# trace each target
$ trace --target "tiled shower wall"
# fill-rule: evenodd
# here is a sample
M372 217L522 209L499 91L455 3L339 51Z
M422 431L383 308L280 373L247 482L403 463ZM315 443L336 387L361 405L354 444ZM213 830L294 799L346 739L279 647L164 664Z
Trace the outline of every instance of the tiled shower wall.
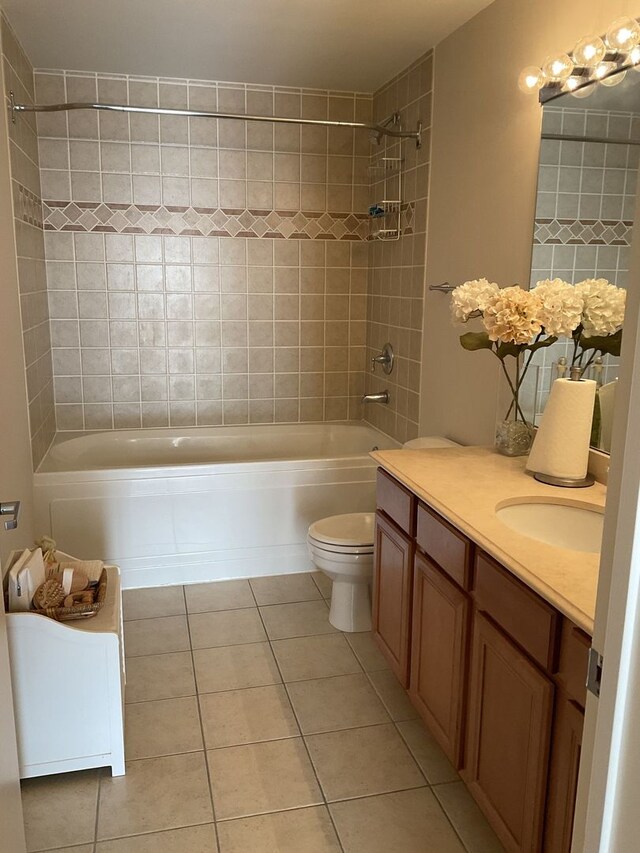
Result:
M48 318L41 197L35 118L24 116L14 124L9 121L10 151L10 165L13 195L14 222L18 267L22 326L28 397L32 455L34 467L38 465L55 434L55 419L51 348ZM5 18L0 13L0 37L4 82L3 92L13 91L17 101L30 103L34 101L33 69Z
M589 278L604 278L621 287L627 287L630 245L633 223L640 146L589 142L542 140L541 147L531 280L532 287L540 280L557 277L573 283ZM640 115L632 113L544 106L543 132L570 135L582 135L640 141ZM570 359L571 344L563 339L549 348L537 352L534 363L539 367L537 388L536 415L543 411L551 383L557 377L553 366L561 355ZM607 356L601 378L604 383L613 380L617 374L617 360Z
M38 126L57 421L58 430L99 429L151 426L360 419L364 376L368 248L368 134L350 129L88 111L38 115ZM144 79L43 71L35 75L38 102L87 101L364 121L370 120L372 103L369 95L160 79Z
M399 109L402 129L414 129L420 119L423 133L421 149L417 149L413 141L385 142L371 153L371 163L374 168L380 157L403 157L401 237L397 240L382 241L374 240L369 243L369 276L367 318L367 371L373 356L378 355L385 342L391 342L396 360L392 374L386 376L378 365L375 374L366 372L365 386L368 392L388 389L391 401L388 406L376 403L366 403L364 418L401 442L418 436L419 402L428 196L433 67L433 51L429 52L384 86L374 95L373 110L375 120L380 122ZM372 196L379 185L372 184L371 204L383 201Z

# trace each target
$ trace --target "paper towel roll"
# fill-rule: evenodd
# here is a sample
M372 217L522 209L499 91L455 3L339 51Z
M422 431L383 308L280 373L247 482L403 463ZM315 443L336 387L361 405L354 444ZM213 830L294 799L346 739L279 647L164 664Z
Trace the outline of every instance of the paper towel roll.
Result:
M590 440L596 389L596 382L592 380L581 380L577 381L563 378L554 381L527 463L527 470L560 478L581 479L587 475Z

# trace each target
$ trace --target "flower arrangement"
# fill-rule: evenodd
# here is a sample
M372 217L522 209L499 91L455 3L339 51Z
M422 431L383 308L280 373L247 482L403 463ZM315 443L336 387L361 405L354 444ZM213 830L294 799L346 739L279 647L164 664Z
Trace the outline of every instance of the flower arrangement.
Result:
M498 449L512 456L528 452L533 436L532 426L527 423L519 399L519 393L535 352L556 342L560 336L573 339L572 367L579 367L583 374L598 354L619 355L624 317L626 291L602 279L589 279L573 285L559 279L539 281L531 291L516 285L502 288L484 278L463 283L452 292L451 308L453 321L465 323L474 318L481 318L484 331L464 333L460 338L461 345L468 351L489 350L498 358L513 397L503 424L499 425L496 440ZM505 362L507 358L515 359L515 371L510 372Z

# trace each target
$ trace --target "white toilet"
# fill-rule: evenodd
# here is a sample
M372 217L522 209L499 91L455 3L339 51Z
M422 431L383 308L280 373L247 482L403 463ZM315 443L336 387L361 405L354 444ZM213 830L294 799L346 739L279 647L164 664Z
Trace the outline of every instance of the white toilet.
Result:
M371 629L371 608L370 587L373 571L374 513L353 513L327 517L310 524L307 541L313 564L333 581L329 620L333 626L343 631L352 632L367 631Z
M371 627L371 586L373 567L375 513L351 513L328 517L312 523L309 528L307 540L311 558L315 566L329 577L333 582L329 620L334 627L342 631L351 632L369 631ZM455 442L439 437L426 437L407 442L404 446L411 449L457 446Z

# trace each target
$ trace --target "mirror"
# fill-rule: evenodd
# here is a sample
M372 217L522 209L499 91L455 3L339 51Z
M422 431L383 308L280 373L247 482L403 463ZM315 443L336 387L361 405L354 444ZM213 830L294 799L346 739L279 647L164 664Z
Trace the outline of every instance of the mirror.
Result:
M640 154L640 73L633 69L608 78L609 85L594 84L574 94L563 94L544 104L530 286L541 280L559 278L573 284L588 279L602 278L619 287L627 287L630 245L635 205L637 171ZM606 452L610 450L611 426L619 360L614 354L596 356L584 374L586 378L596 379L599 387L591 445ZM536 353L532 362L535 367L527 394L535 423L539 423L553 380L567 374L573 352L573 341L561 338L557 343Z

